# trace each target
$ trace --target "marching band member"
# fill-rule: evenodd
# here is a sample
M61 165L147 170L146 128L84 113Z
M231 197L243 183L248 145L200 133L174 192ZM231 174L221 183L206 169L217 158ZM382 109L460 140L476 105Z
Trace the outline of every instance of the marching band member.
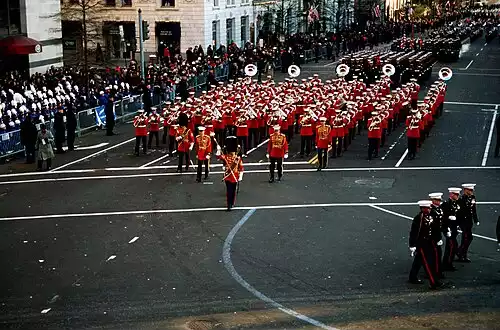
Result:
M312 110L306 110L304 115L301 116L299 120L300 126L301 143L300 152L300 156L303 157L305 152L306 156L309 156L312 147L312 143L313 133L312 126L313 120L311 114Z
M328 160L328 149L331 144L331 129L329 125L326 125L327 118L323 117L319 118L321 124L317 128L316 139L316 143L318 155L318 171L321 171L322 168L326 168Z
M332 127L331 131L332 145L332 158L340 157L342 155L342 151L344 143L344 136L345 130L344 126L345 126L340 109L335 109L335 115L331 117L332 123L331 121Z
M235 203L236 198L237 186L238 182L242 181L244 171L242 158L237 155L237 138L233 136L226 137L225 153L223 154L221 149L219 145L217 145L217 151L216 153L217 159L221 160L225 169L223 180L226 186L227 211L231 211L231 210Z
M147 152L147 133L148 117L144 114L144 109L138 110L138 115L134 116L133 125L135 128L136 143L135 144L135 155L139 157L139 147L142 141L143 153L146 154Z
M276 125L274 128L274 132L271 134L269 139L266 157L270 160L270 176L269 183L274 183L274 172L277 164L278 176L278 181L282 181L281 180L283 173L283 158L288 159L288 143L285 135L280 132L280 126Z
M422 128L423 124L418 115L417 110L411 110L412 114L407 118L406 123L407 130L408 148L408 159L411 160L415 159L416 154L417 150L417 145L420 138L420 132Z
M195 148L198 162L197 165L197 177L196 181L201 182L202 169L202 165L205 164L205 175L204 177L205 181L208 177L209 171L209 162L212 151L212 144L210 136L205 134L205 127L201 126L198 126L198 134L196 138L195 144Z
M193 150L194 142L194 137L192 131L187 127L188 123L188 117L185 113L181 113L178 120L179 126L176 130L175 140L177 141L178 166L177 171L178 172L182 173L183 161L185 157L186 164L185 165L185 170L188 171L190 163L189 151Z
M153 137L156 139L156 147L159 148L159 128L161 117L157 112L157 111L156 107L151 107L152 112L148 119L149 127L148 149L151 149Z
M236 134L238 142L241 148L241 150L243 157L246 157L246 153L248 152L248 133L247 116L243 114L241 114L237 120L236 123Z
M376 111L372 112L372 117L368 121L368 137L369 141L368 154L368 160L372 160L372 157L377 158L379 150L380 142L382 132L381 125L382 122L380 117L378 115L378 111ZM379 110L382 108L377 108Z

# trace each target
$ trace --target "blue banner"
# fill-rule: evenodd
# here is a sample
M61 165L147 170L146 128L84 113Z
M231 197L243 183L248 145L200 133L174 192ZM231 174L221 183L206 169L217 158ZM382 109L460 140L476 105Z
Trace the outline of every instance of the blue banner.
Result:
M106 121L105 106L100 106L95 108L96 124L98 126L104 127L106 125ZM116 121L116 116L115 107L114 105L113 109L114 117Z

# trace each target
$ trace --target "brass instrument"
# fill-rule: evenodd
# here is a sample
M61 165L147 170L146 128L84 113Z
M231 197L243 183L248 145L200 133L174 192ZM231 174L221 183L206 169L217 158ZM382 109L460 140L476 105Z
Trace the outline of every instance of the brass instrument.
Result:
M145 126L145 122L147 118L145 114L141 114L137 119L138 120L134 120L133 125L136 128L141 126Z
M372 120L369 127L368 128L369 131L371 131L378 128L377 126L381 124L382 121L381 120L378 116L374 116Z
M413 115L410 121L410 123L408 129L418 129L420 128L419 123L419 118L415 115Z

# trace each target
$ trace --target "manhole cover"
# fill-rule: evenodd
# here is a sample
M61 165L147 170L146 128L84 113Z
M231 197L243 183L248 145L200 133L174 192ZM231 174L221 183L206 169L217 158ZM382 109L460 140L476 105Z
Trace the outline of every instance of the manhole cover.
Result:
M191 330L207 330L220 328L222 324L219 322L215 320L193 320L188 323L188 328Z
M388 189L392 188L395 180L388 178L372 178L350 177L343 177L340 183L340 187L351 188L357 187L360 188L364 187L367 188Z

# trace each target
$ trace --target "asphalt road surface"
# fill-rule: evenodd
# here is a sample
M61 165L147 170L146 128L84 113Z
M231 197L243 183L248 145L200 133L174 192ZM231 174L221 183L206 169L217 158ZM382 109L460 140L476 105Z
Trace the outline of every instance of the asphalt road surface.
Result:
M210 179L196 184L193 170L181 175L175 173L176 159L165 156L164 146L141 157L132 156L132 129L129 124L117 127L118 135L109 138L101 131L89 134L76 141L79 146L93 146L105 141L107 145L55 157L53 172L33 173L33 168L16 161L0 167L0 230L3 235L0 245L0 329L327 329L500 329L500 253L496 251L495 226L500 206L500 159L492 157L497 133L492 128L492 118L500 113L500 47L497 39L487 45L481 39L465 48L460 61L453 64L454 75L449 84L444 116L440 118L414 161L405 159L406 138L402 127L392 134L377 160L367 161L367 132L357 137L343 157L330 160L327 171L316 172L312 157L299 158L297 139L292 140L283 182L269 184L264 144L245 159L246 171L233 212L225 212L225 188L221 181L220 165L214 160ZM419 212L415 202L436 191L446 192L447 187L458 186L465 182L477 182L478 213L481 225L474 229L475 237L471 247L472 264L457 264L458 271L447 275L447 289L429 292L426 287L406 284L411 261L408 249L409 218ZM325 80L333 75L334 65L322 62L305 66L302 75L317 73Z

